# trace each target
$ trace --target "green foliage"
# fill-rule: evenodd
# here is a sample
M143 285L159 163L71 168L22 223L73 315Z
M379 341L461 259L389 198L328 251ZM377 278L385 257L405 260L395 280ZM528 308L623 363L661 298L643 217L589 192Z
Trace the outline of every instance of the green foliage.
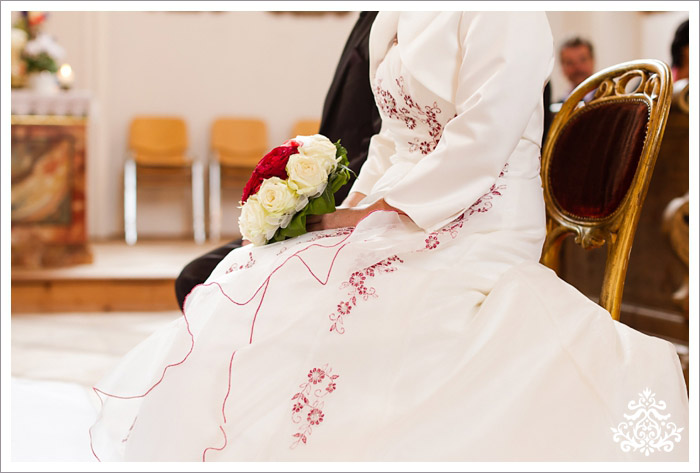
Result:
M350 177L354 173L349 167L349 162L347 158L347 151L338 140L335 144L336 148L336 158L339 158L337 167L329 177L327 186L322 194L310 200L306 207L297 213L292 219L286 228L279 228L275 234L267 243L276 242L301 235L307 232L306 225L306 220L308 215L320 215L336 211L336 205L334 195L339 189L349 181Z
M23 55L23 58L26 63L27 67L27 73L47 71L53 73L57 72L58 68L53 58L46 53L44 51L36 56Z

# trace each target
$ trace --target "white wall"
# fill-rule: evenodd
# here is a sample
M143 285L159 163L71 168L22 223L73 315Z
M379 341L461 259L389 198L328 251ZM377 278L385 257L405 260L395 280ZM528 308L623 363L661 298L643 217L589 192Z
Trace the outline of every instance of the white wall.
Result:
M210 122L218 115L258 116L268 122L271 146L286 140L295 119L320 116L323 100L345 41L357 17L357 13L314 15L309 16L263 12L52 12L46 28L66 49L68 62L74 66L77 88L91 89L97 105L96 119L91 130L88 163L88 224L92 238L122 237L122 167L129 119L139 113L182 115L190 125L191 151L201 157L206 155ZM589 38L595 46L597 70L630 59L655 58L670 61L669 48L676 25L688 17L688 12L665 12L646 14L635 12L548 12L556 47L573 34ZM190 233L189 195L186 188L172 189L142 189L139 210L139 231L142 236L178 236ZM235 234L237 213L235 203L241 195L238 188L224 193L224 233ZM568 87L557 62L552 75L553 100L565 93Z

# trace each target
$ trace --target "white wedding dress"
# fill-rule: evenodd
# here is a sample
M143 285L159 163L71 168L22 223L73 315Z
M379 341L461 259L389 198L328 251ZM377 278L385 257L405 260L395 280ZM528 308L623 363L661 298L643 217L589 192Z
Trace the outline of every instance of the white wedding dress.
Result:
M374 212L353 228L317 232L263 247L247 246L230 252L204 284L195 288L185 302L184 317L135 348L95 389L104 403L100 418L90 431L93 451L100 460L211 461L396 461L645 460L688 461L688 403L680 366L672 344L644 335L612 320L610 315L538 263L545 232L544 207L539 172L539 146L542 130L542 89L552 66L551 36L543 13L447 13L379 14L371 35L373 88L384 121L354 190L368 194L365 203L381 198L406 213ZM428 74L440 79L444 60L424 57L426 71L413 68L422 47L430 51L433 40L450 42L462 59L442 80L449 84L432 84ZM441 49L450 62L456 57Z

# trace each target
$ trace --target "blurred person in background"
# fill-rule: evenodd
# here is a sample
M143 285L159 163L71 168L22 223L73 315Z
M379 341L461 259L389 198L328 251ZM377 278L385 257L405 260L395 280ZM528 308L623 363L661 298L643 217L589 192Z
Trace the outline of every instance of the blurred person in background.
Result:
M564 102L577 86L594 73L595 67L594 49L590 41L578 37L574 37L564 42L560 48L560 61L563 73L569 82L570 86L569 91L559 101ZM592 97L593 91L583 99L588 102Z
M682 82L681 88L685 86L689 77L689 20L685 20L678 27L675 32L671 47L672 65L672 72L674 84L674 89Z

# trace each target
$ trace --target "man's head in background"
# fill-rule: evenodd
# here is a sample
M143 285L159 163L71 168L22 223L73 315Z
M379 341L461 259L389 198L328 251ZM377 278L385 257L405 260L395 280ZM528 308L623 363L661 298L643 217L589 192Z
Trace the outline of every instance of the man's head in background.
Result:
M674 35L673 41L671 45L672 66L674 73L674 81L689 78L689 20L686 20L678 26Z
M564 42L560 48L560 60L563 73L570 83L572 89L576 87L594 72L594 56L592 44L588 41L579 37L575 37Z

